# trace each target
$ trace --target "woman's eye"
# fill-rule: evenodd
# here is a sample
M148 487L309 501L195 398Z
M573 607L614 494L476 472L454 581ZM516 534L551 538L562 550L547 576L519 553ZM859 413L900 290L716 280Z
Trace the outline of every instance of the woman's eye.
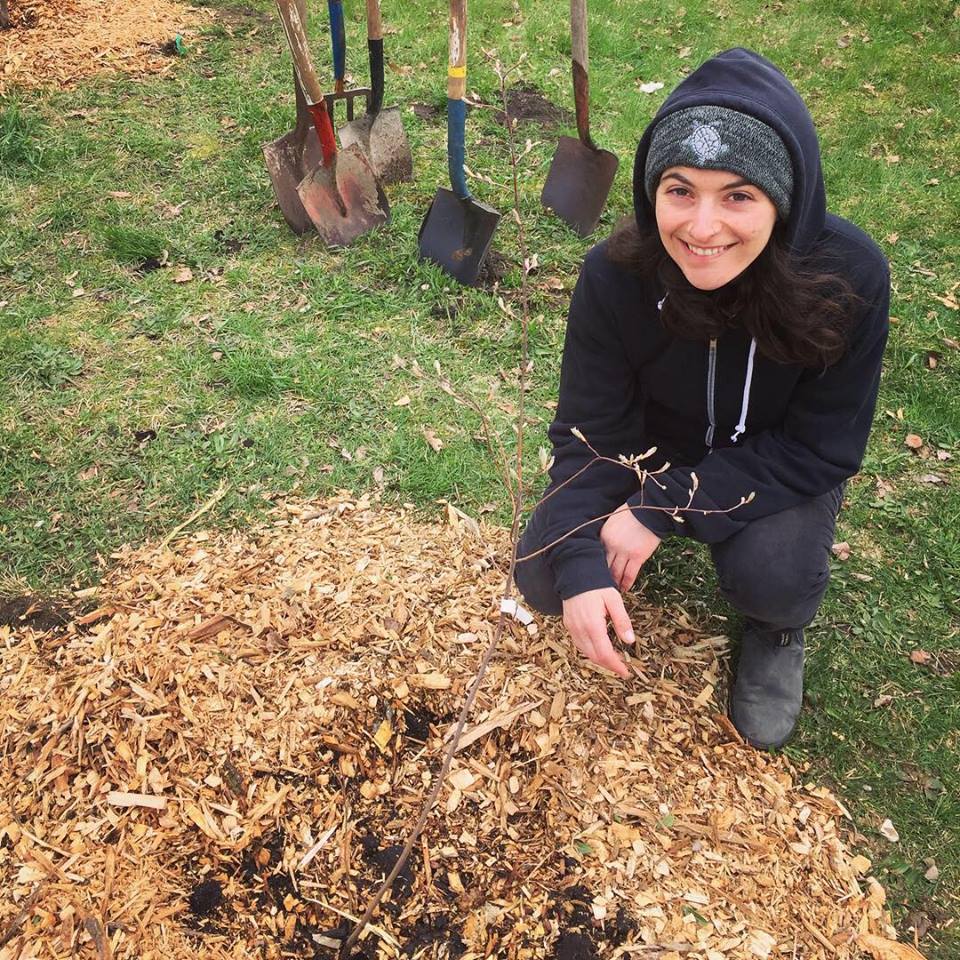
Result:
M675 186L677 187L672 187L667 191L668 195L676 196L680 197L684 197L689 195L689 191L685 187Z

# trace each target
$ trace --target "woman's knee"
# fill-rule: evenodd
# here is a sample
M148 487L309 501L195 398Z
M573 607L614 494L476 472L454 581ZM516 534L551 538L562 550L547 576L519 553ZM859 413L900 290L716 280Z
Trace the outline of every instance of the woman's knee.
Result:
M753 564L733 565L720 574L721 591L727 600L739 613L752 620L780 629L802 627L808 624L817 613L829 580L829 568L805 571L780 566Z
M562 601L556 590L554 575L544 553L535 555L526 560L522 558L537 551L542 546L538 532L539 525L535 513L520 539L517 552L518 560L514 573L514 580L518 590L528 605L544 615L558 615L562 613Z

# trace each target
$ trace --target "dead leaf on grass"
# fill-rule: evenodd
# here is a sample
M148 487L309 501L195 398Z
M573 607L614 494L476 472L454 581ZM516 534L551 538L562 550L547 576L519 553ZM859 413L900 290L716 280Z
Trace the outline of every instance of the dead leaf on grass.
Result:
M909 656L910 660L915 664L920 665L924 665L930 662L932 655L927 651L920 649L914 649Z
M931 484L940 484L945 483L945 479L937 474L923 474L919 478L919 482Z
M905 437L904 442L907 447L913 450L920 450L924 444L923 438L916 434L912 433Z
M423 427L422 431L424 438L429 446L436 452L439 453L442 449L444 445L442 440L438 437L433 429L425 427Z
M832 549L833 554L841 561L847 561L851 555L851 548L849 543L845 541L833 544Z
M879 829L880 834L892 843L899 842L899 835L891 820L889 818L884 820Z
M191 268L184 266L179 268L172 278L175 283L181 284L189 282L193 280L193 274Z

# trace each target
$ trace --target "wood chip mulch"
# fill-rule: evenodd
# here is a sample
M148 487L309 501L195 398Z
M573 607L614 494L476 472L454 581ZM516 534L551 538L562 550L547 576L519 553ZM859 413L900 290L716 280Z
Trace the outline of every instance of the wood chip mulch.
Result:
M243 533L192 534L170 544L123 549L99 590L96 609L57 630L0 629L0 958L229 958L332 957L379 880L390 870L440 766L443 741L496 622L507 546L504 531L479 526L452 509L435 525L347 494L322 503L282 503L270 523ZM358 949L362 957L742 960L918 956L871 951L898 949L869 861L847 847L844 806L826 789L806 782L790 764L740 745L714 700L726 643L663 611L635 608L637 678L624 682L573 657L557 621L512 625L491 665L438 804L412 857Z
M86 77L103 72L119 72L136 75L169 71L177 60L176 51L171 46L178 32L190 45L194 27L210 17L208 12L171 0L10 0L11 29L0 30L0 95L15 87L68 86Z

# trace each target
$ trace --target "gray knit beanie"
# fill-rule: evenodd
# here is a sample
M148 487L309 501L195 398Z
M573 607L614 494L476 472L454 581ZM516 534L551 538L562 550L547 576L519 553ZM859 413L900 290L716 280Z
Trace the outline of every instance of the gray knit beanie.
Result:
M644 181L647 196L652 204L662 173L673 165L715 170L728 170L739 175L765 192L784 220L789 216L793 183L793 166L785 144L776 131L761 121L747 114L711 104L687 108L670 114L658 123L653 132L646 161Z

